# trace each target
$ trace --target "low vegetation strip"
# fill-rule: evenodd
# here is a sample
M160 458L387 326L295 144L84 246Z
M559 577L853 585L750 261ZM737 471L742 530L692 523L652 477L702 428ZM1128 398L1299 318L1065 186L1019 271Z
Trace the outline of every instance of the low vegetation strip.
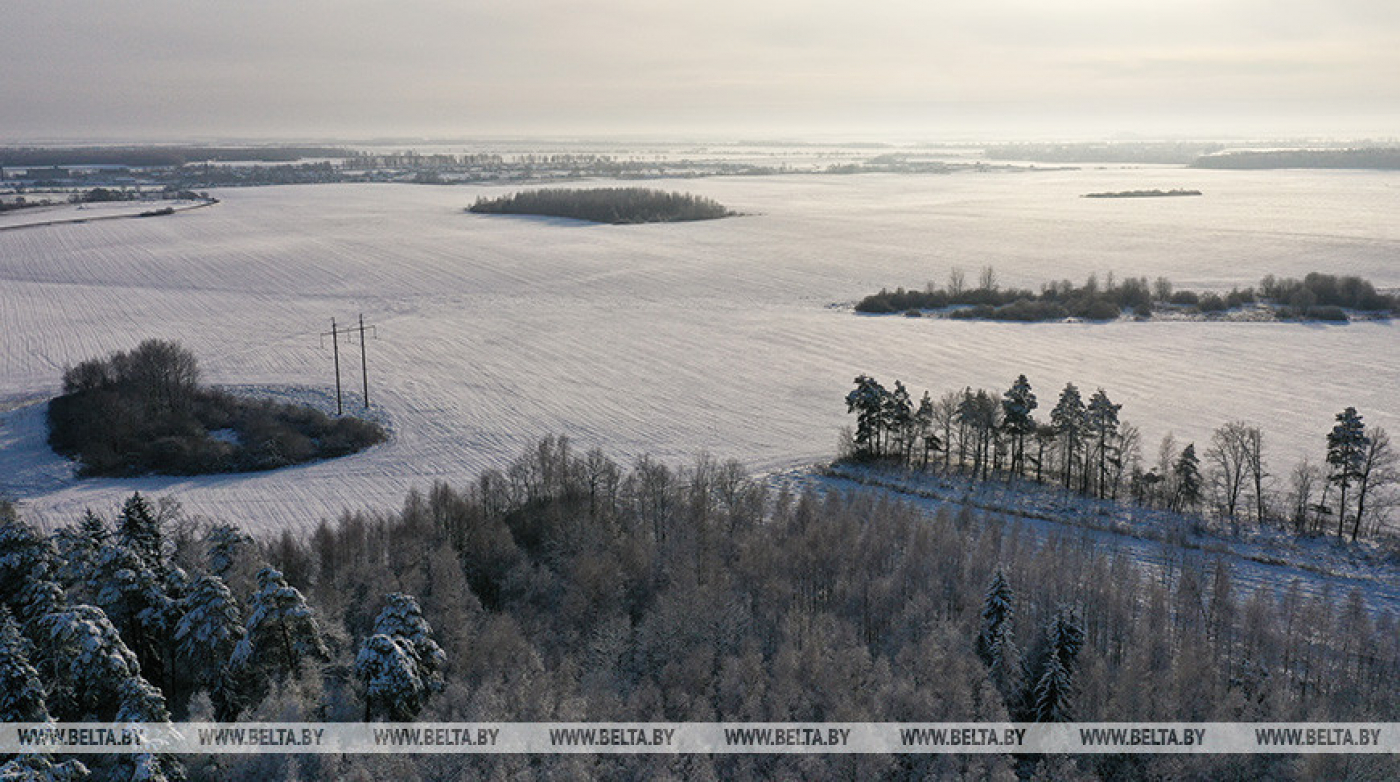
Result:
M520 192L492 199L480 198L466 211L481 214L519 214L563 217L612 224L691 221L723 218L735 214L716 201L695 195L641 188L611 188L565 189L554 188Z
M176 343L148 339L134 350L83 362L65 372L62 395L49 402L49 443L57 453L79 461L81 474L93 476L126 476L150 473L186 475L256 471L351 454L384 440L385 433L379 425L351 417L332 418L310 407L240 397L198 385L198 369L194 356Z
M1347 322L1357 316L1386 318L1400 314L1400 295L1379 292L1371 282L1355 276L1342 276L1313 272L1301 279L1266 276L1257 287L1235 288L1227 293L1176 290L1170 281L1161 277L1150 283L1146 277L1128 278L1117 282L1111 272L1103 283L1093 274L1079 287L1067 280L1042 284L1040 291L1000 287L995 271L989 266L982 271L977 287L969 287L961 271L954 268L944 288L931 282L923 289L886 289L867 296L855 305L855 312L866 314L903 313L912 317L930 314L949 318L1036 322L1074 318L1092 321L1112 321L1126 314L1144 321L1156 317L1224 317L1228 312L1248 310L1252 320L1305 320Z
M1081 197L1099 199L1134 198L1174 197L1189 196L1199 196L1203 193L1198 190L1178 189L1168 190L1154 189L1152 190L1138 190L1088 193Z

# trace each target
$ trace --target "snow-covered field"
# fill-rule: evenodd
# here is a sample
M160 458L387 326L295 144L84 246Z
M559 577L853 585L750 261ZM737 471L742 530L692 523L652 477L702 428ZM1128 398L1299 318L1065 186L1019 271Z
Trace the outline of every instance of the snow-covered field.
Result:
M263 529L306 526L346 509L396 507L406 490L438 479L465 484L483 467L504 465L531 441L554 432L626 460L647 452L677 462L704 450L767 471L827 458L846 419L842 400L856 373L903 379L915 394L981 386L1003 391L1019 372L1028 375L1046 411L1065 382L1104 388L1142 432L1150 455L1167 430L1203 448L1213 427L1236 417L1262 425L1274 473L1283 474L1304 454L1319 462L1326 432L1341 407L1355 405L1368 422L1400 434L1400 340L1390 322L1338 326L1255 323L1002 324L856 315L842 306L884 286L943 282L954 265L974 281L981 266L994 265L1002 283L1035 287L1051 278L1081 281L1090 272L1169 277L1182 289L1256 284L1264 274L1300 276L1310 270L1359 274L1386 288L1400 285L1400 174L1365 172L1243 172L1108 168L1050 172L731 178L646 183L715 198L746 217L690 224L599 226L560 220L469 215L462 208L502 188L393 185L335 185L225 190L216 206L156 219L112 221L0 231L0 412L0 469L0 491L19 498L30 518L65 524L88 506L107 513L131 490L176 496L189 511ZM178 339L196 352L209 382L309 390L322 399L333 384L331 349L317 334L362 314L378 331L368 346L371 401L393 430L391 442L350 458L255 475L79 481L44 445L40 402L57 391L63 366L155 337ZM1082 199L1087 192L1175 187L1200 188L1206 195L1189 199ZM353 404L359 404L359 349L342 345L342 370Z

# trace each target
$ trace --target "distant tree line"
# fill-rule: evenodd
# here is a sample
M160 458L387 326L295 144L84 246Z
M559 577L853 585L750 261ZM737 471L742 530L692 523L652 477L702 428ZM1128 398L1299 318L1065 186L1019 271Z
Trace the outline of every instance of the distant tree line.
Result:
M883 289L862 299L854 306L857 312L869 314L903 313L915 317L925 310L948 310L946 316L953 318L1028 322L1076 318L1099 321L1116 319L1126 313L1139 318L1150 318L1154 312L1170 309L1192 313L1212 314L1258 303L1269 306L1276 318L1349 321L1348 311L1376 312L1400 316L1400 296L1378 292L1372 283L1357 276L1339 276L1312 271L1302 279L1265 277L1258 287L1235 288L1225 294L1176 290L1168 279L1160 277L1150 283L1146 277L1126 278L1120 282L1110 273L1102 284L1092 273L1080 287L1067 280L1043 284L1039 292L999 286L994 268L984 267L976 287L969 286L961 269L952 269L947 285L940 287L929 281L924 289Z
M273 469L310 460L348 455L386 439L379 425L352 417L332 418L310 407L240 397L198 385L199 372L195 356L176 342L148 339L133 350L79 363L63 372L63 392L48 405L49 443L56 452L80 462L82 474L114 476L154 473L181 475Z
M1378 147L1358 149L1303 149L1223 152L1201 156L1191 164L1193 168L1216 169L1277 169L1284 168L1307 169L1362 169L1393 170L1400 169L1400 147Z
M1336 424L1326 436L1325 468L1304 460L1281 482L1267 463L1262 429L1239 420L1218 427L1203 454L1191 442L1180 448L1170 434L1163 441L1154 463L1145 460L1139 430L1119 417L1120 408L1100 387L1086 401L1073 382L1064 386L1047 418L1035 418L1039 403L1026 376L1020 375L1004 393L969 388L934 399L927 390L916 404L901 381L889 390L870 376L860 375L844 401L857 422L842 447L842 458L860 462L888 463L907 468L966 474L980 480L1027 479L1098 498L1130 501L1143 506L1183 512L1207 512L1233 525L1245 521L1316 535L1334 531L1339 539L1349 536L1352 541L1383 531L1392 509L1400 505L1400 461L1384 428L1368 428L1351 406L1336 415Z
M524 214L563 217L614 224L706 220L732 216L731 212L714 200L696 195L642 188L597 188L577 189L551 188L516 193L491 199L481 197L469 208L469 212L485 214Z
M218 161L230 162L239 161L290 162L306 158L344 158L354 154L350 150L336 147L304 146L213 147L189 146L102 146L98 147L16 147L0 148L0 166L21 168L107 165L146 167L180 166L191 162Z

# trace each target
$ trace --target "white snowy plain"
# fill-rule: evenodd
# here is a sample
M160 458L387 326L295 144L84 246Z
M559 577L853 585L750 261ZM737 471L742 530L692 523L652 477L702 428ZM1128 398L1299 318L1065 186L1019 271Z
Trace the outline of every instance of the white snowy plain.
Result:
M994 266L1002 284L1033 288L1050 279L1165 275L1180 288L1219 289L1317 270L1361 275L1386 288L1400 285L1400 174L1368 172L1240 172L1123 167L1072 171L726 178L645 183L713 198L746 216L699 223L607 226L553 219L470 215L462 210L479 196L519 189L489 186L325 185L224 190L217 206L164 217L41 227L0 234L0 492L18 499L27 517L46 525L69 523L87 507L108 515L131 491L174 496L190 514L235 522L253 530L302 529L347 510L395 508L411 486L471 482L482 468L503 466L544 434L560 434L626 462L646 452L676 464L704 451L765 473L830 458L847 417L842 399L859 372L937 395L969 386L1003 391L1020 372L1030 377L1044 415L1067 380L1089 393L1101 385L1142 433L1148 460L1167 431L1202 450L1216 425L1239 418L1264 427L1266 456L1279 476L1305 455L1318 463L1336 411L1355 405L1368 422L1400 435L1400 343L1389 321L1344 325L1174 322L1030 325L855 315L848 304L880 287L944 282L953 266L975 281L981 266ZM43 402L58 391L63 367L156 337L179 340L197 354L208 383L275 388L327 402L334 392L331 346L318 335L361 314L377 329L367 346L370 401L391 429L391 441L356 456L264 473L207 477L79 480L44 444ZM1083 192L1175 187L1200 188L1205 196L1187 199L1082 199ZM341 342L348 411L361 405L359 345Z

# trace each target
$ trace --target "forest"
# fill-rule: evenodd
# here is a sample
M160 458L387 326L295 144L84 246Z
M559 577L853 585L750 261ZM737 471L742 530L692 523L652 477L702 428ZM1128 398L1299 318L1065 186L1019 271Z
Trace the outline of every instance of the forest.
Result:
M1040 535L998 517L945 505L932 515L874 492L775 492L733 463L704 456L677 468L644 457L625 467L596 450L577 452L565 438L545 438L502 471L488 470L469 485L413 491L394 513L348 513L309 534L254 541L233 527L185 518L176 505L131 497L112 521L90 514L46 535L13 516L0 529L0 692L11 693L0 719L143 719L531 721L1374 720L1397 720L1400 641L1395 615L1372 607L1361 592L1305 591L1297 580L1251 591L1236 586L1227 562L1186 550L1160 568L1072 536ZM1013 756L1007 755L693 755L680 757L577 755L329 755L89 756L81 758L96 778L203 779L345 778L754 779L786 778L931 779L1393 778L1400 770L1391 756L1183 755ZM23 766L75 770L73 757L9 759L0 776Z
M384 440L387 435L379 425L353 417L333 418L310 407L242 397L200 385L197 358L176 342L148 339L131 351L117 351L105 358L86 360L64 371L63 392L48 405L49 443L56 453L78 460L82 475L119 476L151 473L185 475L262 470L354 453Z
M716 201L701 196L643 188L586 188L580 189L552 188L520 192L492 199L481 197L466 211L482 214L519 214L564 217L601 223L622 224L706 220L727 217L734 214Z
M1176 290L1170 280L1160 277L1150 283L1146 277L1118 279L1110 272L1102 283L1094 274L1078 287L1068 280L1042 284L1040 291L1000 287L995 269L984 267L974 288L960 269L952 269L945 287L930 282L922 289L883 289L860 300L853 309L862 314L902 313L911 317L935 310L950 318L1032 322L1077 318L1090 321L1111 321L1126 314L1142 321L1164 313L1212 316L1245 307L1262 308L1271 318L1349 322L1353 313L1375 313L1385 317L1400 315L1400 295L1379 292L1371 282L1358 277L1312 272L1300 279L1265 276L1258 287L1234 288L1227 293Z
M856 414L856 428L844 434L841 459L927 471L967 475L976 480L1025 480L1061 486L1067 492L1198 515L1234 526L1244 523L1278 528L1302 537L1334 533L1339 540L1393 535L1389 517L1400 504L1400 459L1384 427L1368 427L1354 406L1337 413L1331 431L1319 433L1318 442L1326 444L1320 464L1304 459L1282 474L1268 461L1263 428L1245 421L1223 422L1199 451L1194 443L1179 445L1170 433L1163 439L1154 460L1150 460L1138 429L1120 416L1121 407L1100 387L1087 399L1073 382L1064 385L1047 417L1036 420L1039 401L1026 375L1019 375L1004 393L967 387L935 398L926 390L917 403L900 380L890 390L870 376L859 375L845 400L848 413Z

